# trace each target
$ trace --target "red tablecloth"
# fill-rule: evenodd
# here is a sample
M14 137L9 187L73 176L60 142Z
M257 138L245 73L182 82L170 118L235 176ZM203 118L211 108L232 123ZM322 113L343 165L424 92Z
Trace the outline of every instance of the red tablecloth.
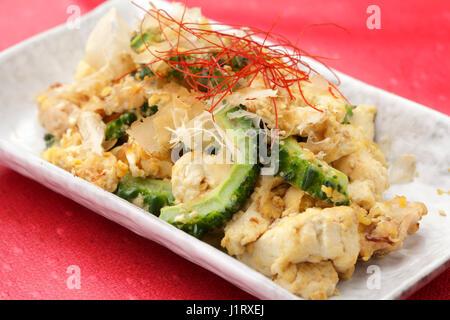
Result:
M140 237L32 181L0 166L0 299L59 298L68 299L251 299L252 297L219 277L179 257L163 247ZM278 14L283 14L274 30L294 40L304 26L315 23L334 22L346 28L350 34L334 27L319 27L310 29L303 35L300 45L311 53L340 59L330 60L329 65L364 81L449 114L450 93L448 79L450 68L449 50L450 14L448 1L421 0L399 1L364 1L240 0L210 1L206 0L190 0L189 6L200 5L206 15L220 21L269 28ZM0 0L0 49L4 49L29 37L68 20L67 7L72 4L78 5L84 14L103 0ZM449 299L450 272L448 270L410 298L416 299ZM381 10L381 30L369 30L365 25L369 15L365 12L369 4L377 4ZM79 266L81 271L81 290L69 290L66 284L67 268L72 265Z

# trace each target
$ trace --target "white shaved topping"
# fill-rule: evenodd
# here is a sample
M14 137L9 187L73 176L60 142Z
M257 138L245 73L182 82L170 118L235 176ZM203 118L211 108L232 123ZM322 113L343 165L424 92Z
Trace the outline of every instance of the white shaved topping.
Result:
M90 111L80 112L77 124L82 138L84 146L93 152L101 155L103 152L102 144L105 136L105 128L106 126L103 122L100 115L96 113Z

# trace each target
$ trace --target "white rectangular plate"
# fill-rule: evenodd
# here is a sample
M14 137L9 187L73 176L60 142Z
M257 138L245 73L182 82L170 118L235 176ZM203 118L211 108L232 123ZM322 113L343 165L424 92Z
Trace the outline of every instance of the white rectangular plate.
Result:
M299 299L262 275L215 248L194 238L121 199L65 171L42 160L39 155L44 148L43 136L44 132L37 121L37 107L33 100L36 94L56 82L70 81L78 61L82 58L87 37L101 16L114 6L130 24L141 13L127 1L116 0L107 2L82 18L80 29L70 30L63 25L24 42L0 54L0 72L3 76L0 88L0 162L18 172L118 223L144 237L157 242L189 260L215 273L251 294L262 299ZM384 258L358 264L353 278L338 285L340 295L333 299L388 299L401 298L426 282L447 266L450 258L450 217L439 216L438 210L450 211L448 195L437 195L436 188L450 190L450 120L447 116L339 73L342 84L340 88L353 103L374 104L379 110L376 122L376 137L388 135L392 138L392 151L389 156L390 161L405 153L415 154L418 161L417 169L420 176L410 183L393 186L384 194L388 200L396 194L405 195L409 200L425 202L430 213L423 219L419 232L408 238L402 249ZM381 271L381 288L371 290L366 286L370 274L366 272L369 265L378 265ZM163 1L153 1L158 7L167 8L171 5ZM147 1L137 1L145 5Z

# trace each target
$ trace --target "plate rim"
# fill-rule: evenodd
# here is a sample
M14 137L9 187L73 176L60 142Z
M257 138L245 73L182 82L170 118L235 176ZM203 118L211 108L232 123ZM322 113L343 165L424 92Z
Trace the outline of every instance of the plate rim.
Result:
M97 188L99 194L108 195L112 194L80 178L76 177L62 169L45 161L21 146L15 150L11 147L12 143L0 137L0 163L19 173L28 177L78 203L79 200L66 195L61 192L23 172L18 171L16 165L29 166L46 170L49 174L72 179L74 183L80 183L88 189ZM380 299L401 299L410 295L425 285L450 266L450 249L446 255L406 280L395 289ZM0 64L16 53L33 44L53 35L65 31L67 24L63 23L26 39L0 52ZM443 113L398 95L364 82L334 69L339 77L360 84L385 95L387 94L401 102L412 104L416 107L450 124L450 117ZM247 292L261 299L268 299L265 295L253 292L242 286L234 280L227 279L224 275L216 271L211 264L199 263L195 262L159 241L144 235L129 227L124 227L152 241L157 242L178 255L212 272ZM241 267L245 267L247 272L255 273L285 292L281 292L284 298L304 300L292 294L257 271L247 266L243 263L221 251L199 240L189 236L194 242L198 241L201 246L205 246L237 262ZM86 13L80 18L80 22L101 15L102 11L113 7L117 0L108 0ZM159 222L161 229L169 229L171 233L175 233L178 237L187 235L182 231L154 216L149 216ZM144 219L149 217L148 213L137 207L114 195L122 204L124 209L129 206L128 210L134 210ZM106 216L97 209L88 208L106 218L122 225L121 223ZM21 151L32 156L27 159L21 155ZM169 3L163 0L158 0L154 3ZM222 264L222 260L216 264ZM339 295L333 299L339 299Z

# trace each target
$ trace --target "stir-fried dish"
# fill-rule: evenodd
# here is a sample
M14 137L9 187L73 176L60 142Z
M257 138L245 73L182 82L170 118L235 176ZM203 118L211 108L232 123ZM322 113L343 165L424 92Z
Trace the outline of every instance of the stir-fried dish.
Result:
M337 294L337 282L351 277L358 259L366 261L375 256L383 256L401 247L406 236L418 231L420 218L427 213L425 204L409 201L401 195L386 202L381 197L388 186L387 164L383 153L374 141L374 120L377 109L369 105L352 105L333 84L318 73L305 61L309 55L281 36L243 27L226 28L209 22L197 9L189 9L175 3L170 14L162 10L141 8L146 14L133 30L114 9L101 19L88 40L85 56L80 62L71 83L54 85L38 95L39 119L46 132L45 139L47 147L41 155L44 159L128 201L197 238L219 237L220 248L260 272L291 292L307 299L323 299Z

